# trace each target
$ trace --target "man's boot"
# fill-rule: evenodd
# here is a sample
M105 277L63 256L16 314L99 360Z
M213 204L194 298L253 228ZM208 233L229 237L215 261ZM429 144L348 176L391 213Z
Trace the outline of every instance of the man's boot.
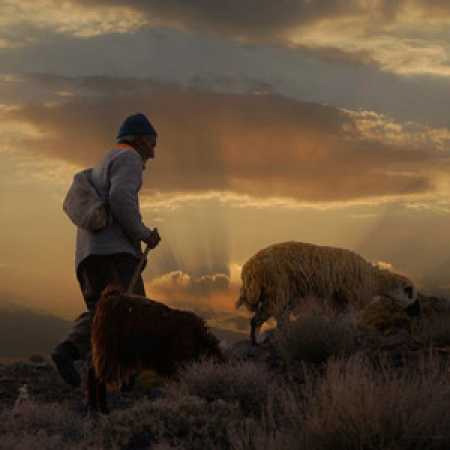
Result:
M60 375L66 383L75 387L79 387L81 383L81 378L74 365L74 361L80 358L78 350L71 342L66 341L61 343L56 346L51 355L52 358Z

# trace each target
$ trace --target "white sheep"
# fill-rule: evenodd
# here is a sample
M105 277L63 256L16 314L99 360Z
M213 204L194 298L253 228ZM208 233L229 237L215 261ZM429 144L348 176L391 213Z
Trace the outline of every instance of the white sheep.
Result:
M378 267L368 262L350 250L291 241L272 245L258 252L244 264L241 275L242 284L239 298L236 303L237 308L244 305L255 314L251 321L251 341L256 344L256 332L266 320L273 317L277 320L277 327L282 327L285 322L289 320L290 313L296 309L306 297L315 297L323 300L338 310L345 310L350 307L359 310L366 305L377 295L391 297L406 306L416 300L417 293L413 283L406 277Z

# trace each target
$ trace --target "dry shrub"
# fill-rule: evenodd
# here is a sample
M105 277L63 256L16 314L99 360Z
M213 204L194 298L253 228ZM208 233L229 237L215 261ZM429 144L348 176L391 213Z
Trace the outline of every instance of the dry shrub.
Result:
M303 426L302 422L303 412L302 396L300 387L296 386L290 385L284 381L272 386L268 394L267 401L262 416L258 419L251 417L247 417L229 428L229 436L232 450L257 450L261 449L270 450L277 450L281 449L286 450L303 448L302 443L303 436L302 431Z
M170 444L166 441L161 441L163 442L158 443L151 447L150 446L151 450L185 450L185 447L181 445L177 445L175 446Z
M209 401L220 399L227 402L236 403L240 406L243 415L259 415L267 400L267 396L272 382L273 376L263 364L250 361L236 361L225 364L219 364L210 360L203 360L187 366L179 373L178 382L171 385L171 390L186 395L194 395Z
M383 362L377 371L371 362L361 355L354 355L348 359L330 359L323 376L311 369L307 370L304 387L284 386L270 393L263 418L259 420L248 418L236 424L230 431L231 448L235 450L256 450L262 448L266 450L295 450L299 449L322 450L446 450L450 447L450 416L448 412L450 401L450 390L447 371L440 370L437 362L430 360L419 370L394 369Z
M132 437L138 434L146 433L153 438L152 445L157 444L164 448L183 448L197 450L202 450L206 448L225 449L229 448L227 431L229 426L239 420L241 414L238 406L219 400L209 402L199 397L186 395L171 396L153 401L143 400L126 410L113 412L104 423L102 434L109 437L109 445L121 449L128 445Z
M432 346L430 345L441 347L450 346L450 312L442 312L430 318L423 319L415 326L414 333L415 337L419 339L424 344L427 346Z
M450 391L447 372L440 371L438 363L432 360L421 369L407 370L388 368L387 364L376 371L364 356L355 355L347 360L334 360L329 362L325 376L316 388L311 388L304 404L305 412L303 424L306 448L317 449L349 450L378 449L402 450L409 449L448 449L450 445L450 416L448 412L450 401Z
M263 424L254 420L248 418L237 425L238 426L230 431L229 435L230 443L230 449L235 450L258 450L262 449L267 450L295 450L303 448L299 443L298 432L293 437L292 430L288 431L270 430Z
M355 330L351 322L346 318L332 317L320 314L314 313L291 322L283 329L279 330L276 334L275 343L275 348L285 362L289 364L300 361L317 364L326 362L332 356L345 355L351 353L355 348Z
M57 435L49 436L45 430L39 430L37 433L30 433L26 432L18 435L16 433L10 432L2 435L0 442L0 449L9 450L29 450L33 448L39 449L58 450L62 448L64 444L61 436Z
M74 449L100 449L101 435L95 431L92 421L84 418L75 412L68 409L66 405L62 405L55 403L40 403L29 399L16 404L12 410L6 409L0 413L0 434L2 438L0 442L0 449L17 450L26 450L33 448L58 449L63 448Z
M1 436L0 445L0 450L27 450L34 449L57 450L99 450L104 447L97 441L88 439L78 442L68 442L59 434L53 435L42 429L32 433L27 432L19 434L11 432L9 432Z

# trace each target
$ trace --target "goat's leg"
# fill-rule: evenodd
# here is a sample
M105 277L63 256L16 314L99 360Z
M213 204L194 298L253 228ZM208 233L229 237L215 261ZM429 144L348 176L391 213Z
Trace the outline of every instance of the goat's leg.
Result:
M97 380L96 387L96 396L97 402L100 412L104 414L108 414L109 412L106 401L106 385L104 381Z
M91 364L88 370L87 378L86 387L87 407L89 411L97 411L97 381L94 368Z

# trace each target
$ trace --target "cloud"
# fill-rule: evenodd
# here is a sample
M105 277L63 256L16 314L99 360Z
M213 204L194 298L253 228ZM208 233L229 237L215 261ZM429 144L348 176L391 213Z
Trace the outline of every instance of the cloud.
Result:
M431 74L445 76L450 76L448 57L450 49L447 37L447 30L450 23L450 6L446 1L404 0L397 1L381 0L372 3L362 0L323 0L317 1L287 0L280 5L269 0L257 1L253 0L224 2L172 0L121 0L105 1L77 0L78 4L85 6L107 7L116 6L126 7L150 19L157 17L161 24L185 30L202 30L209 33L219 34L241 41L269 45L273 44L310 50L325 59L375 64L386 70L401 74Z
M85 39L95 36L122 33L133 34L137 29L161 27L203 34L205 40L215 34L244 44L287 47L301 49L327 60L378 65L384 70L404 75L419 74L429 74L449 77L450 68L448 57L450 49L447 32L450 21L450 7L447 1L401 0L397 1L381 0L370 2L363 0L285 0L281 5L270 0L256 0L217 2L202 0L79 0L66 1L62 3L55 0L24 0L20 2L5 0L0 4L0 48L32 46L41 41L48 41L50 35L54 38L72 36L78 39Z
M234 302L237 297L239 287L237 283L231 282L229 276L221 273L213 274L206 274L196 277L179 270L173 272L167 273L155 278L146 284L147 295L153 299L166 302L172 306L184 309L191 309L200 312L204 315L208 316L208 310L211 314L211 317L215 316L212 311L234 311Z
M203 276L196 278L192 278L191 276L180 271L176 271L164 275L152 281L151 285L153 289L164 294L170 293L176 297L179 296L173 292L178 291L183 292L188 298L197 297L209 297L212 293L228 291L230 279L224 274L203 275Z
M236 310L234 304L239 295L240 283L240 267L238 274L236 270L235 265L230 276L223 273L212 273L194 276L180 270L165 273L146 283L146 289L147 297L165 303L174 308L193 311L204 319L210 327L217 329L248 334L249 330L249 313L245 310Z
M432 148L444 152L450 147L450 130L444 127L436 128L410 121L403 123L393 120L385 115L371 111L353 111L343 109L355 120L351 123L357 130L357 135L379 143L412 148Z
M78 2L69 1L61 2L54 0L22 0L18 2L14 0L3 0L0 4L0 48L12 48L33 45L38 39L45 39L45 31L63 35L66 34L82 38L108 33L122 33L131 31L144 24L150 23L137 11L122 5L111 6L99 9L94 5L83 5Z
M174 307L185 309L190 309L198 313L207 320L214 320L217 325L220 321L223 328L242 329L248 325L248 320L242 321L241 319L247 317L243 312L235 310L235 302L238 297L241 282L240 275L242 266L223 260L227 266L224 272L217 272L209 271L204 267L204 271L196 270L195 265L182 270L181 268L153 276L149 281L145 281L147 296L153 299L165 302ZM226 326L225 322L232 326Z
M278 197L311 202L332 202L426 193L434 190L432 172L448 166L447 151L436 152L433 130L428 130L431 141L412 147L399 138L394 142L384 130L389 120L383 116L383 127L377 126L376 137L363 120L381 121L379 116L369 117L328 106L289 99L275 94L226 94L137 79L116 80L111 78L96 77L73 81L73 90L68 82L65 90L76 91L82 84L83 92L48 104L24 104L21 108L3 112L4 120L18 123L44 134L46 139L30 141L30 151L83 166L94 164L113 144L116 131L125 116L138 110L146 112L154 123L160 135L155 158L145 174L146 193L202 193L212 191L233 192L258 198Z
M394 2L387 0L379 0L375 2L368 2L364 0L321 0L317 1L301 0L285 0L281 5L268 0L255 0L220 2L212 2L205 0L77 0L76 3L85 6L123 6L144 14L148 17L156 16L162 21L175 26L186 27L194 29L200 28L241 38L265 40L284 37L289 30L330 19L353 18L363 17L367 20L391 23L401 19L401 14L409 13L409 17L426 15L437 20L442 20L443 16L450 14L450 7L445 1L405 0Z

